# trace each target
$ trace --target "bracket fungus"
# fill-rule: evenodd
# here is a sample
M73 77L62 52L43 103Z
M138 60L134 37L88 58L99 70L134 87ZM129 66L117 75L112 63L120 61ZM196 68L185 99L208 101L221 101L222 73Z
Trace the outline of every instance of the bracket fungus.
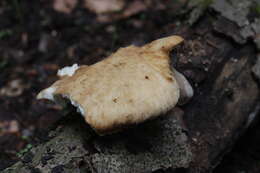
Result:
M169 51L184 40L179 36L168 36L154 41L141 47L131 46L121 48L107 58L97 63L90 66L85 65L79 66L75 64L71 67L66 67L58 71L59 80L50 87L41 91L36 98L41 99L47 99L59 102L58 97L69 99L72 105L76 107L80 113L84 116L86 122L100 135L102 135L117 131L131 124L136 124L161 115L171 109L177 104L178 100L184 101L193 96L193 90L189 83L183 75L171 67L169 53Z

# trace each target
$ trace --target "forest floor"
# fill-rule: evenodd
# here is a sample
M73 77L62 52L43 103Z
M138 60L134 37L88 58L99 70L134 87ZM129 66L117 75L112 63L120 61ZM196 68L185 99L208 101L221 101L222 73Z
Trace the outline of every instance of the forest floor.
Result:
M56 74L57 70L65 66L71 65L75 63L82 64L92 64L107 56L120 47L126 46L130 44L141 45L147 42L173 32L173 27L178 27L180 20L184 20L187 15L179 19L175 12L162 10L164 7L158 9L149 7L141 7L139 3L140 10L136 12L128 12L132 15L122 15L114 18L109 21L98 21L96 14L83 7L78 3L72 11L65 13L59 12L52 8L52 1L48 0L33 1L3 0L0 3L0 117L0 171L19 160L19 156L44 139L48 131L64 114L61 107L48 101L38 101L34 98L40 90L47 87L57 79ZM260 171L260 122L249 130L237 143L232 151L224 158L223 162L217 168L215 172L251 172ZM181 1L171 8L177 11L185 6L183 1ZM255 164L251 165L251 157L259 161L259 168Z

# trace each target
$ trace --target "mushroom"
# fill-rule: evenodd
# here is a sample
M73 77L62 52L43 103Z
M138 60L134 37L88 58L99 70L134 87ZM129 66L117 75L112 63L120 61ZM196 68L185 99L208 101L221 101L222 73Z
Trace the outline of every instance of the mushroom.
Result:
M59 102L60 98L69 99L72 105L74 105L83 116L86 122L100 135L102 135L121 130L123 128L133 124L137 124L144 121L161 115L174 107L180 99L182 103L193 97L193 89L185 77L170 66L169 51L184 40L179 36L168 36L154 41L141 47L137 47L132 45L118 50L107 58L97 63L90 66L85 65L79 66L75 64L71 67L66 67L58 71L59 80L54 83L51 87L43 90L38 94L37 99L47 99Z

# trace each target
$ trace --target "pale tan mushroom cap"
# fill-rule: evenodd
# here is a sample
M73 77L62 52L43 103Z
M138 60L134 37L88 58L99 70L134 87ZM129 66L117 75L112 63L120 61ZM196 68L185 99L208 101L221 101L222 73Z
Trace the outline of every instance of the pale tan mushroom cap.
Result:
M171 36L154 41L142 47L130 46L125 48L121 48L116 52L102 61L90 66L80 66L72 76L64 76L50 87L54 95L62 95L70 98L76 104L80 106L84 115L86 122L96 131L100 134L104 134L109 132L116 131L126 125L135 124L160 115L164 113L175 106L179 98L180 92L179 86L171 70L168 53L176 45L184 40L178 36ZM38 94L38 98L43 98L45 90Z

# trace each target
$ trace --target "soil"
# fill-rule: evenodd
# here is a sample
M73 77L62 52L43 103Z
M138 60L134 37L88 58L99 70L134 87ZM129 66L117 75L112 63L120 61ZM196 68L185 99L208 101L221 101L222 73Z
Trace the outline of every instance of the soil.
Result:
M44 140L46 132L65 114L60 107L55 104L48 101L38 101L34 98L40 90L47 87L57 79L56 73L59 68L77 63L90 65L102 59L118 48L123 47L130 44L141 45L151 40L173 33L178 34L180 30L178 27L177 17L170 12L150 9L150 10L136 14L125 19L116 20L108 23L101 23L96 20L96 15L79 5L69 14L60 13L53 10L50 0L31 1L7 0L1 0L0 5L0 106L0 171L11 165L19 159L19 155L34 145ZM260 137L259 139L260 124L258 123L245 134L238 143L230 154L224 158L223 163L216 169L215 173L230 171L244 171L259 172L260 162L252 164L249 159L260 160L259 155ZM181 28L183 34L186 28ZM245 166L241 167L243 161Z

